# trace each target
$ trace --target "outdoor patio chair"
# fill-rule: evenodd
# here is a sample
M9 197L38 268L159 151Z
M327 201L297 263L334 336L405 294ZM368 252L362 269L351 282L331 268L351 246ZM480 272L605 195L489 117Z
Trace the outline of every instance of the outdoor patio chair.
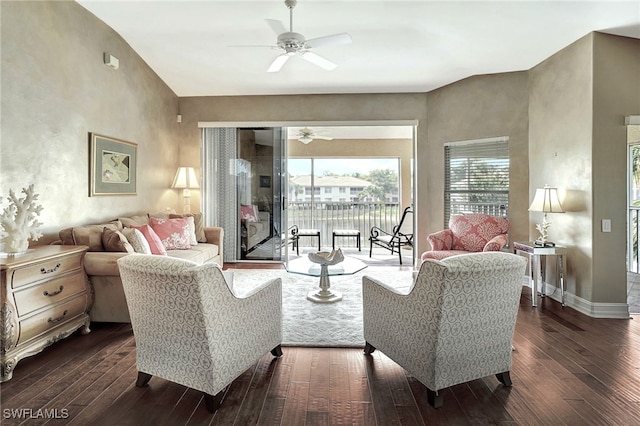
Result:
M293 249L299 252L299 246L298 248L299 238L298 234L299 230L298 225L293 225L288 228L286 233L281 236L282 242L281 246L283 247L286 245L291 244Z
M404 210L398 225L394 226L391 232L386 231L377 226L373 226L370 231L370 259L372 256L372 252L374 244L385 249L390 250L392 254L398 252L400 265L402 265L402 248L408 246L413 248L413 212L410 206L404 209Z

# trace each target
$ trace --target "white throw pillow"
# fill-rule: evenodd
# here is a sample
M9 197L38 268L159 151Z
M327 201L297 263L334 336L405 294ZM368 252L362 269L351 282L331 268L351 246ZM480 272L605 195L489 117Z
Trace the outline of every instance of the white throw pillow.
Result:
M190 246L191 245L197 245L198 243L197 237L196 235L195 218L192 216L187 216L189 227Z
M149 244L143 234L138 230L134 228L124 228L122 232L129 242L134 249L136 253L152 255Z

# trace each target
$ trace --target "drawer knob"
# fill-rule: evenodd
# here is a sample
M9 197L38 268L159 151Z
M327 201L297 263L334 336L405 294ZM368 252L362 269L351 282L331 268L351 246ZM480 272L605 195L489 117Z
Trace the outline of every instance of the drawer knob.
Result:
M61 316L57 318L49 318L48 321L50 323L56 323L62 321L66 315L68 311L66 309Z
M61 263L57 263L55 267L50 269L42 268L41 267L41 272L42 274L46 274L55 272L61 267Z
M51 293L47 290L46 289L43 293L45 297L46 296L51 297L59 294L63 291L64 287L63 285L60 285L59 289L52 292Z

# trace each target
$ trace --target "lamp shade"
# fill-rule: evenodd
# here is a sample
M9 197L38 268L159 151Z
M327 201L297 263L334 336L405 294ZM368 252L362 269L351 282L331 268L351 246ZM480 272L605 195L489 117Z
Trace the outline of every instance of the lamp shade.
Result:
M546 187L537 189L533 200L529 208L529 211L549 213L564 213L564 210L559 200L557 188L545 186Z
M172 186L172 188L183 189L194 189L199 188L199 186L195 173L194 167L179 167L176 173Z

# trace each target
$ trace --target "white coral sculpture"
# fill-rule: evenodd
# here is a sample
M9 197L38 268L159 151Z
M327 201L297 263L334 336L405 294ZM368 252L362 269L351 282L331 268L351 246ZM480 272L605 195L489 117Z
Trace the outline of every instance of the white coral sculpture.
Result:
M10 190L7 198L9 205L5 208L0 216L0 243L4 243L4 251L9 253L26 251L28 247L28 243L29 239L38 240L42 235L37 228L43 224L36 219L42 210L42 206L37 203L39 195L34 193L34 186L33 184L26 188L23 188L21 192L26 195L22 198L18 198L13 190Z

